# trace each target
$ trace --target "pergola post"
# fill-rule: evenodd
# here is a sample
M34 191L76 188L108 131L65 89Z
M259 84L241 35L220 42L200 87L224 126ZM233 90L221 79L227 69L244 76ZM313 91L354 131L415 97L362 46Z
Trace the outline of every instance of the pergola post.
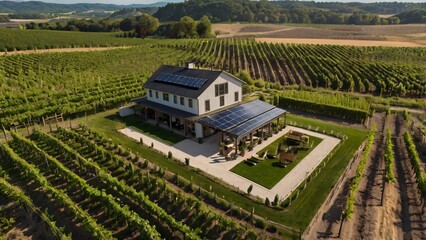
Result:
M173 132L172 125L172 119L170 114L169 117L169 128L171 132Z
M286 113L284 113L284 126L288 125L286 123Z
M251 132L250 135L250 145L253 146L253 132Z
M184 131L186 137L187 135L187 122L185 118L184 120Z
M271 127L272 123L270 122L269 121L268 128L268 133L269 135L272 131L271 132Z
M221 142L224 142L224 133L225 132L221 131Z
M238 153L238 138L235 138L235 144L234 142L235 146L235 154L237 157Z
M146 120L148 120L147 109L147 107L144 107L145 119Z
M154 111L155 115L155 123L158 127L158 113L155 109Z

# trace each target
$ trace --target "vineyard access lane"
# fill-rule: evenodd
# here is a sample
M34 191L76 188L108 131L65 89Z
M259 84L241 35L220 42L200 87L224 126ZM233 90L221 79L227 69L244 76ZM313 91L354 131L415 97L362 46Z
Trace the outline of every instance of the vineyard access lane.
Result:
M137 141L143 138L144 143L150 146L153 142L154 148L166 155L169 151L173 153L173 157L183 162L185 158L190 158L190 165L203 171L223 181L240 189L245 192L250 185L254 185L251 194L259 197L263 199L267 198L273 199L277 194L282 201L285 198L304 181L304 180L340 142L340 139L319 133L291 126L287 126L285 129L269 138L261 144L256 146L252 151L246 153L244 157L239 156L236 160L226 162L225 158L218 153L219 148L218 145L221 134L217 134L206 139L204 143L200 144L192 140L187 139L171 146L129 127L119 130L123 134L128 136ZM292 170L271 189L266 188L241 176L229 171L236 165L245 159L249 158L291 130L298 131L324 140L314 149Z

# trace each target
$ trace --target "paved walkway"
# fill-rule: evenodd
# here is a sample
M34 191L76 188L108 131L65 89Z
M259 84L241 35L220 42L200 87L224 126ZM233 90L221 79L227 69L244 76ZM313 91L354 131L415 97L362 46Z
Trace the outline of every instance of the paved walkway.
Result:
M291 126L287 126L286 128L264 141L243 157L239 156L236 160L226 161L224 157L219 154L220 133L205 139L205 143L201 144L188 139L171 146L131 128L125 128L118 131L138 141L142 137L145 144L149 146L154 142L154 148L166 154L171 151L176 159L182 161L186 158L190 158L190 165L220 179L240 189L245 192L250 185L254 185L251 194L265 199L267 197L272 201L277 193L280 199L284 199L296 188L301 184L304 180L322 161L328 154L340 141L340 139L315 132ZM290 129L323 139L323 141L314 149L280 181L271 189L268 189L260 185L234 173L229 170L242 161L250 157L279 138L286 134Z

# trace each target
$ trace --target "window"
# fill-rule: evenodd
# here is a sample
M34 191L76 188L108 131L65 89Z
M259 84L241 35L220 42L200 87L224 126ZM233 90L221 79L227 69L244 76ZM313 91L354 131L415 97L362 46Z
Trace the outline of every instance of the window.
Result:
M159 98L158 92L156 90L155 94L157 99Z
M173 95L173 100L174 104L177 104L179 102L177 100L177 96L175 95Z
M228 83L222 83L224 84L219 84L215 85L215 96L220 96L228 93Z
M169 94L165 93L163 93L163 100L165 101L169 101Z
M206 100L205 103L205 110L206 112L210 111L210 100Z
M152 90L150 88L149 93L149 97L153 98L152 97Z
M235 101L235 102L239 101L239 93L237 90L234 95Z
M220 96L220 106L224 106L225 105L225 101L224 96Z
M193 100L192 99L188 99L188 105L191 109L193 106Z
M184 105L184 97L180 97L180 104L183 105Z

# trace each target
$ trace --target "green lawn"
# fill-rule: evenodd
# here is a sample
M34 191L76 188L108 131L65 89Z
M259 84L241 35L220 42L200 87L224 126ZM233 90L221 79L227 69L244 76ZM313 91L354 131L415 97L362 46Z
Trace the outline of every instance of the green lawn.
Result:
M159 140L167 144L172 145L177 143L186 139L184 136L174 133L164 128L158 126L158 127L146 122L136 118L137 117L131 116L130 116L122 118L117 116L115 120L120 122L120 123L125 125L127 127L131 126L130 127L140 132L150 136Z
M255 213L268 219L303 231L307 226L327 196L347 165L356 150L366 138L368 131L352 128L346 126L334 124L290 114L287 115L287 121L296 121L305 125L317 126L328 131L332 130L344 133L348 138L322 170L320 174L307 185L305 190L300 192L298 199L291 204L291 206L284 210L276 210L266 206L262 203L257 203L222 185L217 182L203 176L198 173L194 169L190 169L166 158L155 151L147 147L143 147L133 140L117 132L119 125L124 125L114 120L118 117L115 110L95 114L88 117L88 126L102 134L113 141L120 144L134 152L139 154L150 161L164 168L174 172L187 179L192 179L193 182L205 189L211 188L218 196L224 197L235 205L241 207L250 212L254 207ZM294 239L298 239L297 234L293 233ZM80 121L84 122L84 118Z
M320 143L323 139L311 136L309 136L310 140L310 144L313 143L312 147L308 150L298 151L296 158L292 163L288 164L285 168L280 165L278 159L267 159L267 158L254 166L248 164L244 161L235 166L231 171L241 176L257 183L269 189L273 187L286 175L302 160ZM283 136L264 148L260 151L258 153L259 156L267 150L270 152L275 152L280 142L284 142L283 141L285 137ZM287 144L282 144L285 146Z

